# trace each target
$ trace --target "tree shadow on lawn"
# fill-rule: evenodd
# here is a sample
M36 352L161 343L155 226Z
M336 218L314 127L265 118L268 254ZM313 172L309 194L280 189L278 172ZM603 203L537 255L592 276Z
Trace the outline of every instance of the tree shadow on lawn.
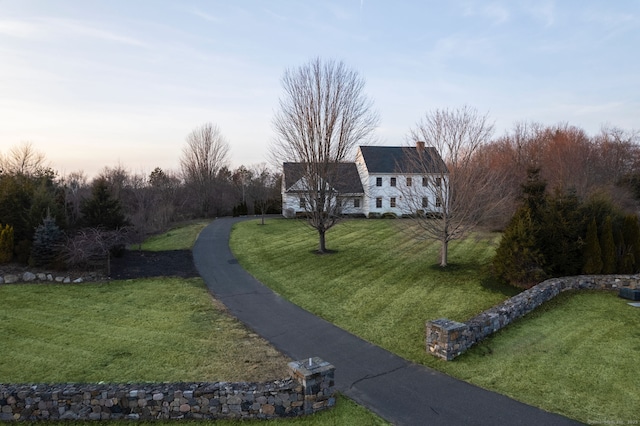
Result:
M498 281L490 271L490 266L486 265L481 265L475 262L462 262L464 263L450 262L446 267L442 267L438 264L431 264L428 269L441 273L455 275L460 277L469 276L481 276L480 285L486 290L492 293L497 293L507 297L513 297L523 290Z

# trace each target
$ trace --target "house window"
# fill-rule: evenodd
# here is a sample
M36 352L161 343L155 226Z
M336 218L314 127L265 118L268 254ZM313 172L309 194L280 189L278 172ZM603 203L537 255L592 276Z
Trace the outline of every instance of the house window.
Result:
M303 208L303 210L306 206L305 198L304 197L300 197L299 202L299 208Z
M382 199L381 197L377 197L376 200L376 208L382 208Z
M442 181L442 179L438 177L438 178L435 179L435 183L437 187L441 187Z
M382 185L382 179L381 177L377 177L376 180L376 185L377 187L381 187Z
M408 187L412 186L412 179L411 177L407 177L406 180L406 186Z
M395 177L391 177L390 180L390 186L395 187L396 185L396 179Z
M428 186L428 179L427 177L423 177L422 180L422 186L424 187Z
M422 208L428 208L428 199L427 197L423 197L422 200Z
M391 208L395 208L396 206L396 199L395 197L391 197L390 200L390 206Z
M442 205L441 199L438 195L436 198L436 201L435 206L437 207L441 207Z
M360 206L360 200L359 198L355 198L353 201L353 207L355 208L359 208Z

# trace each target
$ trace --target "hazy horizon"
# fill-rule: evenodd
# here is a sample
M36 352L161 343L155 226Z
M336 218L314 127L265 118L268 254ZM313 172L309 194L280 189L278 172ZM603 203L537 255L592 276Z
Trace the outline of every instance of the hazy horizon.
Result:
M375 136L378 144L405 145L407 133L428 110L470 105L496 122L496 137L511 129L516 122L569 123L595 135L604 124L630 130L639 128L640 90L637 80L640 19L640 3L632 1L458 1L446 2L400 1L200 1L181 2L139 1L84 2L76 0L0 0L0 154L27 140L62 174L83 169L91 177L104 167L120 165L132 171L176 170L187 133L206 122L216 123L231 146L231 167L267 162L267 147L273 136L271 121L281 95L280 79L286 68L301 66L314 57L341 60L367 80L366 89L382 119Z

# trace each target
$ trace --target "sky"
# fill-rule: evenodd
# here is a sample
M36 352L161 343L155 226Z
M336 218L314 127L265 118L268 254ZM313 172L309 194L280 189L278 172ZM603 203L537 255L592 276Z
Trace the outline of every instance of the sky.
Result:
M640 131L640 1L544 0L436 0L224 0L195 1L129 0L0 0L0 155L23 142L30 142L61 175L82 170L91 177L105 167L123 166L133 172L148 173L156 167L176 171L187 134L207 121L217 125L230 146L230 167L268 162L268 149L275 136L271 123L282 92L281 79L285 70L299 67L316 58L342 61L366 80L365 93L372 99L381 119L372 143L405 146L410 129L431 110L469 106L488 114L495 126L495 136L501 136L519 122L536 122L548 125L568 123L596 135L604 125Z

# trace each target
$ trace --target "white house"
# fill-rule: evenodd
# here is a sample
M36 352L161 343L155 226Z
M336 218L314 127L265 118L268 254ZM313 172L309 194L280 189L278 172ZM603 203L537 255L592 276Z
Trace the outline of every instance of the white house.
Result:
M365 195L358 171L354 163L338 163L335 171L327 182L331 196L330 204L339 208L338 214L349 215L362 215ZM294 217L299 214L303 214L313 201L310 196L309 185L306 181L306 172L304 163L287 162L283 164L282 195L282 212L285 217Z
M439 213L446 193L447 177L447 167L434 147L425 147L424 142L417 142L415 147L389 146L360 146L357 151L355 163L340 163L340 178L336 180L334 187L342 200L342 214L359 215L370 217L391 213L397 216L419 213ZM305 202L302 189L306 186L302 178L301 163L283 163L283 184L282 189L283 215L290 217L305 211Z

